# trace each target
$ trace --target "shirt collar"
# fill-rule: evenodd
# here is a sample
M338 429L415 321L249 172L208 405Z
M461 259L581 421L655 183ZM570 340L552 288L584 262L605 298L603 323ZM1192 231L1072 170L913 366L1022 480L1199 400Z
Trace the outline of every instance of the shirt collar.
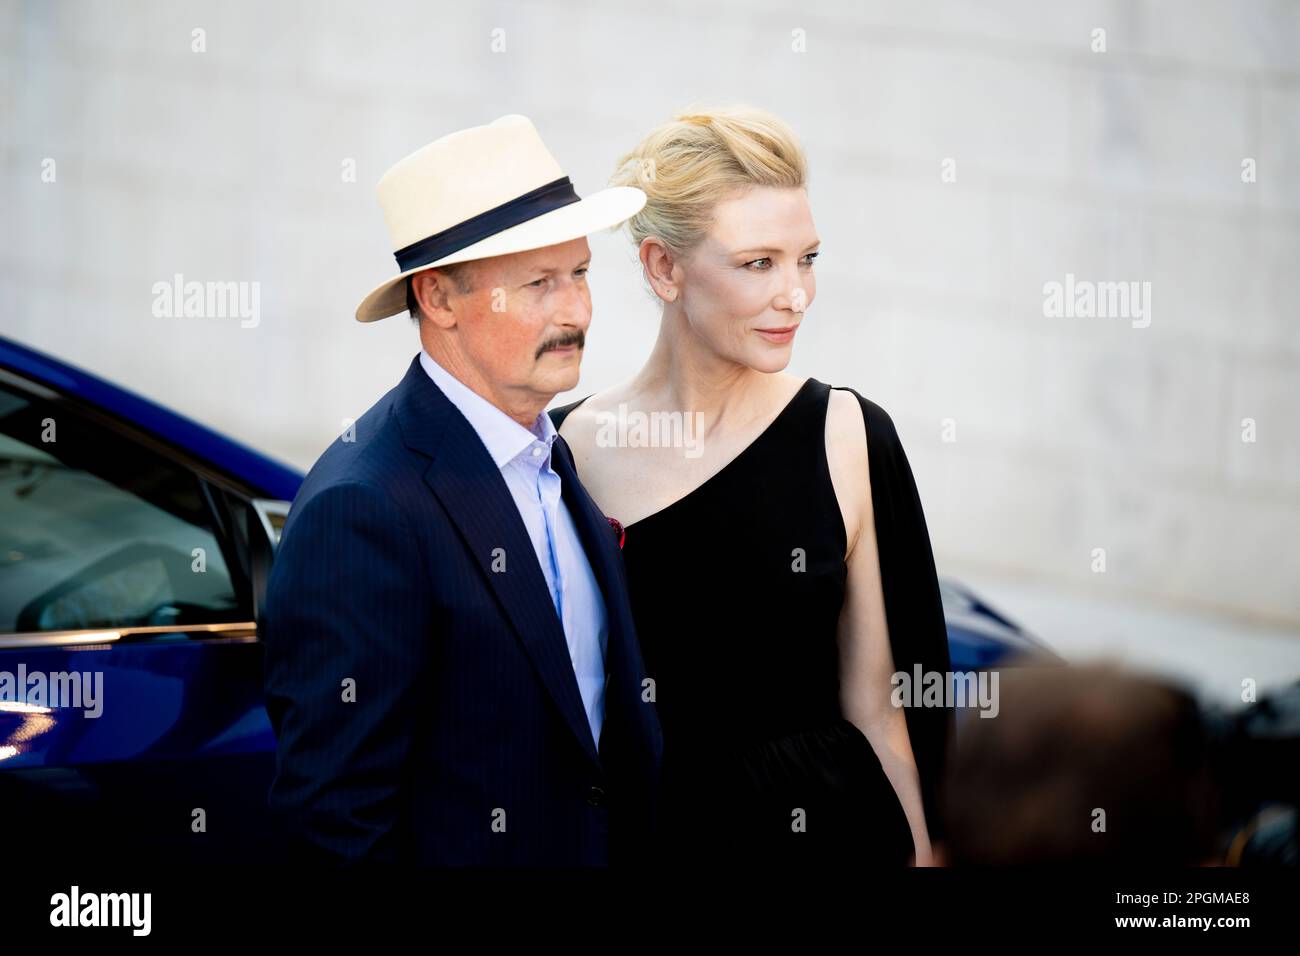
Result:
M431 357L426 350L420 349L419 360L425 371L439 388L466 418L482 440L494 462L499 469L520 455L534 443L540 441L547 449L545 461L549 461L549 451L557 435L553 422L545 411L541 412L531 428L525 427L460 381Z

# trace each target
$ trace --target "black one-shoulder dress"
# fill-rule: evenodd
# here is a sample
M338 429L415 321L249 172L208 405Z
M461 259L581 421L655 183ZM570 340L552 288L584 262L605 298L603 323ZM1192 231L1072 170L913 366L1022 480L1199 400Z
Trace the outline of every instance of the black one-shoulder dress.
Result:
M816 865L829 863L903 865L914 849L910 829L897 796L865 734L840 714L837 628L846 590L846 531L830 475L824 439L830 386L810 378L766 430L729 463L685 497L626 527L623 548L631 605L664 736L659 846L664 864ZM892 422L883 409L854 392L863 407L883 592L895 672L949 672L947 637L931 546L913 477ZM943 707L907 707L905 712L932 841L938 836L935 793L952 724L951 711ZM579 401L550 411L557 428Z

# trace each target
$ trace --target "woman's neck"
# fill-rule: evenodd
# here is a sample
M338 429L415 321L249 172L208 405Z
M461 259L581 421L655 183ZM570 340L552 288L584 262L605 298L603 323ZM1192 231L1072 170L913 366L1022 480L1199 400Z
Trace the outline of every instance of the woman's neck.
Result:
M779 375L760 371L721 356L691 329L677 306L671 306L665 310L658 337L645 364L630 383L630 390L654 410L703 413L710 429L718 425L741 424L763 416L775 392L780 390Z

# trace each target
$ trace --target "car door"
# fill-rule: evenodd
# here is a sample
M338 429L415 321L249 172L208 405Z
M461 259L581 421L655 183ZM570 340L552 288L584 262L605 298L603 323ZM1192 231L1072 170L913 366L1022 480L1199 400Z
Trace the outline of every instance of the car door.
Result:
M182 861L239 861L274 858L279 846L264 809L275 758L273 736L262 702L249 550L251 515L247 490L130 425L38 384L5 372L0 378L0 818L10 839L77 857L107 853Z

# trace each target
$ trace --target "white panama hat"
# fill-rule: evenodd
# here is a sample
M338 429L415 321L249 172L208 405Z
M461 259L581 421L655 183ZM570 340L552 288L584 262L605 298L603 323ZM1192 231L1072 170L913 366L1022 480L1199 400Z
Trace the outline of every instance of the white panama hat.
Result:
M373 289L355 310L358 322L375 321L407 310L405 278L424 269L535 249L579 238L617 225L636 214L647 200L643 191L632 186L611 187L581 199L527 117L511 113L485 125L454 132L437 139L396 163L379 179L378 193L400 274Z

